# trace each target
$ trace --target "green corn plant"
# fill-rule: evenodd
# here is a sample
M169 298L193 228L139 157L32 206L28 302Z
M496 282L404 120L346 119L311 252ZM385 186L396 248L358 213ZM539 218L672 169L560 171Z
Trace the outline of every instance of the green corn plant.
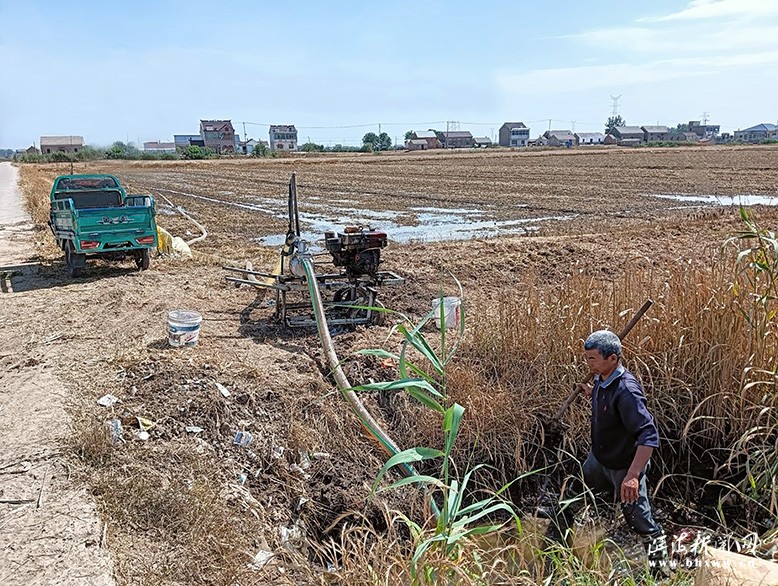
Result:
M518 518L511 504L500 497L511 485L505 485L488 497L469 504L465 504L473 474L485 466L477 465L466 471L460 481L453 472L452 451L458 435L465 409L456 402L444 411L443 424L444 448L415 447L402 451L388 460L379 472L373 484L372 491L382 492L413 484L431 487L443 498L434 528L430 531L405 516L401 517L410 530L416 545L410 567L412 577L416 580L420 578L418 570L421 563L424 583L442 579L430 568L424 568L422 562L425 554L437 548L447 557L457 558L467 539L499 531L511 520L519 524ZM385 487L378 489L380 482L392 467L428 460L440 460L440 476L418 474L400 479ZM508 520L491 521L496 514L507 514Z
M401 334L403 338L399 355L383 349L363 349L356 353L360 355L367 355L397 361L399 377L396 381L372 383L353 387L353 391L395 391L404 390L413 398L430 408L441 413L446 412L443 405L446 394L446 367L454 357L464 334L465 326L465 311L460 309L457 325L458 334L453 345L447 349L447 341L451 342L444 323L444 309L441 292L439 306L425 314L418 324L413 325L412 320L400 312L381 307L356 307L399 316L402 321L391 329ZM435 351L425 336L423 329L425 325L435 318L437 314L441 328L436 329L440 339L440 352ZM416 363L411 361L410 352L415 350L429 365L428 371ZM459 281L451 275L457 286L460 298L464 295Z
M465 471L461 478L456 475L452 454L460 430L465 410L458 402L446 407L446 366L453 358L463 337L465 325L465 312L460 309L456 341L448 347L442 294L439 307L430 311L415 326L406 316L386 309L377 309L403 316L403 322L394 327L404 338L398 355L381 349L360 350L359 354L397 360L400 378L394 381L373 383L354 387L355 391L404 391L427 407L442 414L443 448L415 447L404 450L391 457L380 470L373 484L372 492L381 492L415 484L436 495L442 504L433 508L436 514L435 525L431 530L417 523L400 513L399 517L408 527L416 545L410 566L410 571L415 583L432 583L442 578L435 569L422 563L425 554L437 550L450 559L456 559L468 539L499 531L511 520L520 525L513 506L501 496L511 485L506 484L486 498L466 504L473 475L485 465L477 465ZM430 460L440 460L439 475L416 474L405 477L379 489L380 482L392 468ZM437 315L439 319L440 350L436 352L425 336L422 328ZM412 360L410 356L413 351L430 366L426 369ZM492 521L496 515L502 515L505 520ZM461 284L454 279L462 297Z

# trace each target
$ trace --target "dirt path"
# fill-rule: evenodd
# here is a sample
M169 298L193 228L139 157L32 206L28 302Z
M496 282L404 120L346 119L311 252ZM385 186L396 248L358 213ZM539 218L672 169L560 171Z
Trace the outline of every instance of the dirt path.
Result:
M17 187L18 169L7 162L0 163L0 265L7 265L16 263L23 257L31 236L31 231L33 227L31 219L22 207L20 193Z
M91 498L69 478L69 470L62 446L70 431L70 419L65 409L69 399L67 391L55 374L56 362L46 357L46 338L29 326L28 314L36 310L45 289L14 290L12 283L29 282L23 274L34 270L25 264L32 250L33 231L31 221L22 208L20 195L16 185L17 170L8 163L0 163L0 274L3 284L0 307L0 326L3 332L3 343L0 348L0 511L0 583L5 584L78 584L113 585L111 562L107 552L100 548L102 529ZM22 279L9 276L14 270ZM8 266L18 267L9 272Z

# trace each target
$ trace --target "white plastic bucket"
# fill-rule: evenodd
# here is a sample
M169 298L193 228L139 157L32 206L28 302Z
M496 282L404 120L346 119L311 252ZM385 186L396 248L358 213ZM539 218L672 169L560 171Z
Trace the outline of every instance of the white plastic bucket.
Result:
M168 315L167 323L168 327L168 341L170 346L177 347L188 347L195 346L198 342L202 317L199 313L192 311L179 309L170 311Z
M444 323L446 329L458 326L460 318L460 309L461 301L459 297L454 296L442 297ZM434 317L437 329L441 329L440 308L441 298L436 298L432 300L432 309L434 313Z

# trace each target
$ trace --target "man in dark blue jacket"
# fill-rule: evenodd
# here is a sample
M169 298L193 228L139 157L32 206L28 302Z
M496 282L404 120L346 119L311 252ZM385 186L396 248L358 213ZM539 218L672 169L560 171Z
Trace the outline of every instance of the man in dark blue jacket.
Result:
M659 447L659 436L654 420L647 407L645 394L639 382L621 363L622 346L617 335L610 331L603 330L592 333L584 343L587 362L594 377L594 385L581 385L580 390L592 401L591 434L592 447L583 466L584 482L593 493L611 492L620 504L626 522L642 539L647 551L652 572L661 575L667 573L667 551L664 533L653 517L649 501L645 474L653 451Z

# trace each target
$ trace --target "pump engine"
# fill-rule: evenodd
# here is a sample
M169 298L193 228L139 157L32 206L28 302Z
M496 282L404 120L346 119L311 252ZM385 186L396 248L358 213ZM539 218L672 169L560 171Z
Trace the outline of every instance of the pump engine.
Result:
M332 231L325 232L325 244L327 251L333 256L333 265L344 267L348 275L352 277L363 275L374 276L379 269L381 249L387 245L388 239L386 233L370 228L351 226L346 228L340 234Z

